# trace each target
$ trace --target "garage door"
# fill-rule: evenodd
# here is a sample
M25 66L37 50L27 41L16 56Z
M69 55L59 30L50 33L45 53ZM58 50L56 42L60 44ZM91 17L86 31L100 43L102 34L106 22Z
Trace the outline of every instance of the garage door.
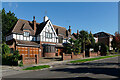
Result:
M39 53L39 48L27 47L19 47L17 48L21 56L22 55L24 54L26 58L27 57L34 57L34 55Z
M36 54L38 54L39 48L31 48L33 47L29 48L30 50L30 55L28 56L32 57Z

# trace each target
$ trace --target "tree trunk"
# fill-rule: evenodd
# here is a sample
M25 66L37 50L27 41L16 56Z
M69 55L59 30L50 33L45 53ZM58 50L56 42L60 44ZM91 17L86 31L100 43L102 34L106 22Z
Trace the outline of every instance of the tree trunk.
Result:
M83 41L83 52L85 52L85 43Z

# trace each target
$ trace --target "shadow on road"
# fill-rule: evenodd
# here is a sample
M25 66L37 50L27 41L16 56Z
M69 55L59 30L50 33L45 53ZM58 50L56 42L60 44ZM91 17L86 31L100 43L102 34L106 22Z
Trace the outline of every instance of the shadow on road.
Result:
M68 63L67 65L72 65L73 67L73 65L86 66L86 65L89 66L106 66L117 65L119 67L120 67L120 63L74 63L76 64L72 63L74 64L69 63L71 64Z
M97 79L86 77L77 77L73 78L74 77L70 78L48 78L50 79L46 78L42 78L44 79L40 78L39 79L37 78L4 78L1 80L120 80L118 78L114 79L104 79L106 78Z
M99 74L103 74L116 77L118 78L120 78L120 68L119 67L113 68L109 66L113 65L117 65L120 66L120 63L83 63L79 64L65 64L73 67L74 66L78 66L78 65L82 67L74 68L66 68L54 69L50 71L54 71L65 72L74 73L86 73ZM106 65L110 67L103 67L104 66ZM102 66L102 67L98 67L98 66ZM83 66L85 66L84 68ZM117 80L116 78L115 80ZM120 80L120 79L117 79L119 80Z

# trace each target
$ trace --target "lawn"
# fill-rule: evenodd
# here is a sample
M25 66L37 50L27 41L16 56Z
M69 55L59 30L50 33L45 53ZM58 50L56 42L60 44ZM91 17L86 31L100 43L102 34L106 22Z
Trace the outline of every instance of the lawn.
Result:
M80 60L70 61L70 63L75 63L84 62L97 60L102 59L114 57L120 56L120 55L114 55L110 56L105 56L94 58L84 59Z
M51 66L47 65L40 65L42 66L37 66L29 67L22 70L36 70L45 68L49 68Z

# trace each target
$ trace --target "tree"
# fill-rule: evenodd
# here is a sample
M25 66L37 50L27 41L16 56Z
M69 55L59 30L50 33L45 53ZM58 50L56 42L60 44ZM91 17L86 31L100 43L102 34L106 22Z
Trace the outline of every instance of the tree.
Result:
M10 53L10 49L8 45L6 44L2 44L2 54L7 54L8 53L9 54Z
M120 49L120 34L117 32L115 32L115 40L116 46L115 44L116 48Z
M90 31L89 38L89 39L91 43L89 46L89 48L94 48L95 46L95 40L91 32Z
M13 28L16 23L18 19L17 18L16 16L15 18L15 14L10 11L7 13L6 12L4 8L2 10L2 40L4 43L6 34L9 34L7 33L11 30L12 26Z
M82 51L85 52L85 46L90 44L91 43L89 39L89 35L87 31L81 30L79 36L79 40L81 41L82 45Z
M77 54L81 52L81 44L79 40L77 39L75 40L71 38L70 40L69 38L69 43L65 43L64 46L65 53L67 53L71 54L73 52L75 54Z

